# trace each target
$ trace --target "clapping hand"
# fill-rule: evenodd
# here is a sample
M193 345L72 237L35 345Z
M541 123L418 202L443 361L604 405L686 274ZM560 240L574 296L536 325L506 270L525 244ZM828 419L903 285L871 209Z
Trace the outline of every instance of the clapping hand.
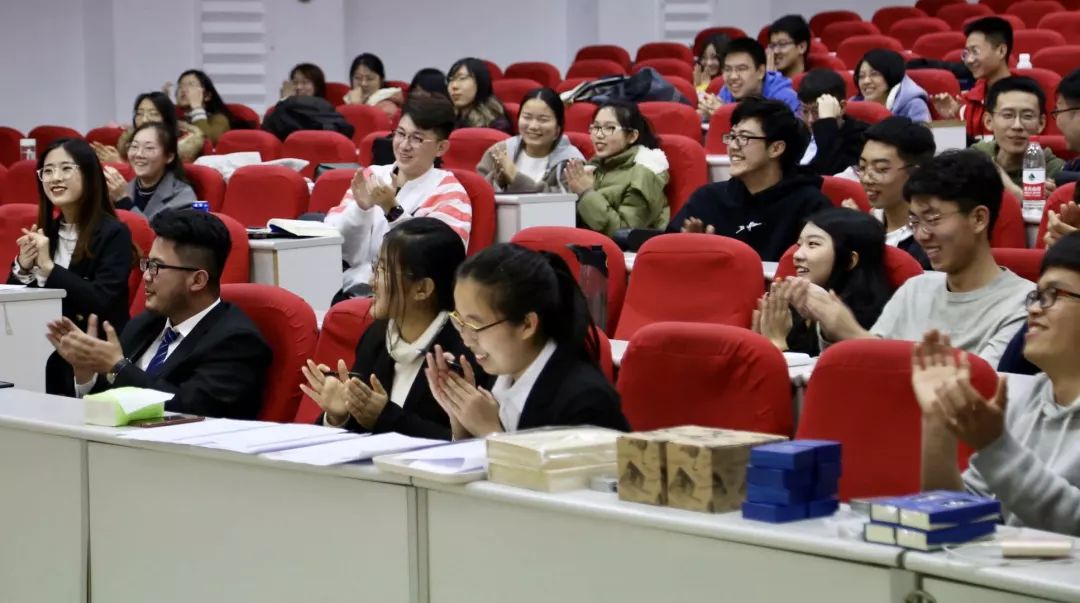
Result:
M492 156L495 162L496 172L500 183L507 185L514 181L517 176L517 168L513 161L508 154L505 145L497 144L492 150Z
M683 225L681 228L681 232L686 233L711 234L715 234L715 227L711 225L705 225L703 221L698 218L692 217L685 220Z
M87 333L82 331L67 317L49 323L46 337L62 358L72 365L77 380L81 383L88 381L92 373L102 374L107 373L124 357L117 333L107 320L103 324L106 340L99 339L98 318L95 314L91 314L87 323Z
M115 168L111 166L104 166L103 171L110 199L114 204L127 195L127 182L119 171Z
M944 119L954 119L959 116L960 104L960 100L947 92L942 92L937 94L933 95L932 100L934 106L940 116Z
M788 294L792 286L786 281L778 280L773 283L769 292L762 296L758 303L758 308L753 311L752 318L752 330L766 337L775 346L782 351L788 350L787 339L793 325Z
M445 354L440 346L436 346L434 352L427 355L427 365L425 372L434 397L450 418L454 439L459 439L503 431L503 427L499 418L499 404L489 391L476 385L475 375L470 364L464 356L460 358L463 374L460 375L451 370Z
M595 183L595 178L592 173L585 169L585 165L580 159L572 159L567 161L565 169L567 187L570 191L579 196L592 189Z
M42 229L35 225L28 229L22 229L23 236L16 241L20 248L20 267L28 271L33 265L37 266L42 276L48 277L54 267L49 248L49 240ZM33 264L28 266L22 262L25 248L25 257L33 256Z
M1056 243L1062 237L1077 230L1080 226L1080 208L1075 201L1069 201L1059 207L1058 213L1052 210L1047 211L1048 218L1047 229L1044 239L1046 247L1049 247Z

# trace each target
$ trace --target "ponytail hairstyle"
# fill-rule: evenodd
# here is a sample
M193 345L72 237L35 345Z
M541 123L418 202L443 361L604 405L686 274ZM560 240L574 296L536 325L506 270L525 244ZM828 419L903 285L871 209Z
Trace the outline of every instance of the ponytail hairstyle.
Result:
M574 351L580 359L597 367L599 360L599 339L583 293L565 261L556 254L532 251L516 244L500 243L487 248L468 259L458 269L457 279L471 279L484 286L489 292L488 304L509 323L520 324L530 312L538 316L539 330L544 338L553 340L561 349Z

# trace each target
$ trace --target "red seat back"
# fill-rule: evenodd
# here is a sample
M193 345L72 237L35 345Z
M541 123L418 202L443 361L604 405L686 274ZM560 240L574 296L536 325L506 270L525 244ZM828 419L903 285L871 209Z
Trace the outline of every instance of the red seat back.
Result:
M283 166L267 165L252 165L239 168L233 174L228 184L222 211L246 226L264 226L270 218L296 218L307 209L309 196L306 182L300 174Z
M620 64L610 60L598 59L576 60L568 70L566 75L566 79L579 78L595 79L607 76L620 75L626 75L627 69Z
M845 38L836 49L837 57L844 62L848 69L854 69L862 58L868 51L876 49L884 49L893 50L899 53L903 51L903 46L896 40L890 37L878 34L869 34L867 35L856 35Z
M588 102L576 102L566 107L565 113L565 130L568 132L577 132L588 134L588 129L598 108L598 105Z
M947 5L964 3L966 0L918 0L915 5L929 15L936 16L937 12L943 7Z
M866 194L860 182L845 178L825 175L823 179L821 189L823 194L828 197L835 207L841 207L843 200L852 199L862 212L869 212L871 208Z
M949 23L951 27L954 31L961 32L965 21L973 17L979 17L992 15L996 11L982 4L952 4L940 8L935 16Z
M862 18L858 13L848 10L832 10L817 13L810 18L809 23L810 28L813 34L818 37L822 37L822 33L826 27L834 23L843 22L861 22Z
M630 68L631 64L631 58L629 52L620 46L614 45L591 45L583 47L577 51L574 58L574 62L590 60L604 60L614 62L622 67L624 72ZM568 73L567 78L571 77Z
M147 257L153 242L156 237L146 218L141 215L125 210L117 210L118 219L127 226L132 236L132 240L138 249L139 257ZM141 291L142 287L143 274L137 263L131 267L129 278L129 293L128 306L132 305L141 292L143 301L139 308L140 312L145 304L145 293Z
M0 127L0 165L9 166L20 160L19 142L25 136L19 131L13 128L7 127Z
M1062 135L1042 135L1033 137L1042 147L1051 149L1056 156L1067 161L1071 161L1080 155L1077 151L1069 149L1067 139Z
M325 314L315 347L312 359L316 364L322 364L336 370L338 360L343 360L348 368L352 368L355 361L356 346L368 327L374 322L371 312L373 297L359 297L340 302L332 306ZM293 421L299 423L314 423L323 411L307 394L302 394Z
M32 204L36 207L39 200L39 182L36 174L37 162L33 160L21 160L9 165L5 180L3 194L0 198L0 204Z
M0 205L0 253L4 259L0 264L0 274L3 278L2 282L6 282L9 277L13 259L18 255L19 249L16 240L23 235L22 230L31 228L37 221L38 208L37 204L20 204L12 204Z
M587 160L591 159L595 153L595 149L589 134L573 131L568 131L564 134L569 138L571 143L582 153Z
M503 71L497 64L492 61L484 59L481 59L488 69L491 80L493 82L503 79L504 75Z
M845 501L855 497L898 495L921 491L920 473L921 411L911 388L911 342L871 339L843 341L827 348L815 366L805 394L803 410L796 433L797 438L836 440L842 444L842 473L838 497ZM984 360L969 354L972 370L972 385L986 397L994 395L997 374ZM966 466L967 458L960 457L960 466Z
M654 133L658 135L673 134L684 136L694 141L700 141L702 137L701 119L697 112L691 107L685 104L676 102L654 101L638 103L638 108L652 127Z
M1034 283L1039 281L1042 262L1046 252L1045 248L1041 249L998 248L991 250L997 264L1010 270L1019 276Z
M929 16L919 8L911 6L886 6L875 11L870 21L882 32L887 32L897 22L904 19L919 18L924 18Z
M1039 22L1038 27L1039 30L1051 30L1060 33L1065 39L1068 44L1075 45L1080 45L1080 13L1076 12L1077 9L1072 9L1072 12L1056 13L1052 13L1043 17Z
M1057 188L1050 196L1045 205L1043 213L1038 229L1035 242L1035 248L1040 249L1045 249L1045 245L1044 238L1047 232L1048 226L1048 212L1053 211L1059 214L1061 206L1073 200L1075 194L1076 182L1066 184Z
M842 21L826 26L820 36L823 42L832 51L839 52L839 47L842 42L848 39L856 36L873 35L881 35L880 31L876 26L869 22L861 21Z
M562 79L562 77L557 67L547 62L519 62L509 65L505 72L505 78L515 78L530 79L535 81L546 87L555 88Z
M491 128L458 128L451 133L449 140L449 148L442 158L444 169L450 169L475 170L483 155L492 145L510 137L504 132Z
M259 114L253 109L246 104L238 103L226 103L227 107L234 116L239 119L248 122L252 128L258 128L261 124L261 120Z
M724 85L723 75L719 75L711 79L706 89L707 92L714 95L719 94Z
M883 104L875 102L861 101L847 101L845 108L844 113L858 120L871 124L875 124L893 115Z
M339 82L326 82L326 88L325 99L333 106L338 106L343 104L345 96L352 90L348 84Z
M640 62L653 59L669 58L681 60L688 64L692 64L694 60L693 52L688 46L674 42L652 42L641 45L638 50L635 58L635 62Z
M543 84L536 80L525 78L504 78L492 83L494 95L504 103L520 103L524 96L529 92L537 88L543 87Z
M650 67L665 77L672 76L682 78L689 81L693 81L693 71L692 66L683 60L678 58L656 58L636 62L631 72L635 74L647 67Z
M917 17L901 19L895 22L886 30L888 35L899 41L905 49L911 49L919 37L930 32L946 32L951 31L950 25L945 21L935 17Z
M494 243L496 227L496 211L494 191L490 184L483 177L475 173L475 165L470 169L449 169L463 186L469 198L472 209L472 219L467 254L471 256Z
M373 153L373 145L376 139L380 138L384 138L392 133L388 130L386 131L378 131L367 134L363 140L358 146L358 162L363 166L368 166L372 165L374 160Z
M1032 58L1033 66L1055 72L1063 78L1080 64L1080 30L1078 30L1078 37L1077 41L1064 46L1044 48L1035 52Z
M375 131L385 131L391 129L390 116L381 108L369 105L353 104L349 105L341 105L335 108L354 128L353 141L358 146L368 134Z
M991 246L997 248L1027 248L1026 230L1022 215L1021 203L1007 189L1003 194L1000 209L990 239Z
M916 39L912 50L918 55L927 58L942 60L951 52L963 50L967 38L962 32L956 31L936 32L923 34Z
M696 110L698 105L698 99L696 87L689 80L673 75L665 76L666 80L673 85L690 104L689 106Z
M282 154L282 144L280 140L268 132L260 130L230 130L223 133L215 147L216 154L227 154L239 152L258 152L263 161L268 161L280 158Z
M614 333L620 314L627 287L627 274L623 252L611 238L599 233L585 229L566 227L529 227L512 236L511 242L536 251L545 251L557 254L567 263L573 274L580 275L580 264L569 245L590 246L601 246L606 256L608 273L607 324L601 326L606 333Z
M586 77L576 77L564 79L555 86L555 91L561 94L572 90L582 83L589 81L594 78Z
M717 26L705 28L699 31L695 36L692 48L694 56L701 56L702 48L708 38L714 35L719 34L725 35L733 40L738 38L749 37L743 29L732 26ZM767 44L767 39L765 45Z
M188 180L195 192L197 199L207 201L212 212L220 211L224 203L226 184L220 172L207 166L187 163L183 167Z
M790 436L793 428L790 380L786 361L778 349L762 336L744 328L725 325L678 322L663 322L644 326L634 334L621 363L618 386L623 411L633 429L638 431L692 425L769 433Z
M994 16L1000 16L1007 11L1009 7L1017 2L1019 0L978 0L978 5L984 5L990 9L995 13L998 13Z
M764 277L760 257L752 248L738 240L714 235L698 234L664 234L648 240L638 251L615 337L627 341L644 325L664 321L680 321L725 324L749 328L752 312L763 292ZM700 283L723 283L723 287L702 287Z
M659 137L660 147L666 155L669 165L669 181L665 189L671 216L675 216L689 198L695 191L709 183L705 151L701 144L695 140L676 134L665 134Z
M1062 34L1054 30L1024 29L1013 33L1014 39L1013 51L1017 56L1021 53L1026 53L1033 56L1042 49L1060 47L1064 47L1068 43ZM1053 94L1053 89L1046 92Z
M886 245L884 249L884 266L890 286L894 291L904 284L907 280L924 272L920 264L907 252L896 247ZM796 276L793 257L798 248L796 244L785 251L778 264L774 278L784 278Z
M304 159L310 163L301 171L301 175L314 180L314 171L319 163L332 163L355 162L357 157L357 150L355 144L348 138L337 132L329 131L301 130L292 133L286 139L282 148L283 156Z
M301 393L299 386L302 379L301 366L314 355L317 336L317 327L314 313L310 306L299 296L282 288L261 284L246 283L222 285L221 297L224 301L237 305L255 324L273 352L272 361L267 374L262 407L258 416L261 421L291 422L296 415Z
M68 127L51 125L43 125L33 128L27 135L28 138L32 138L36 140L37 151L37 157L41 157L49 144L58 139L65 138L81 138L81 135L78 131Z
M117 146L119 138L124 133L124 128L117 126L114 127L106 126L90 129L85 136L86 141L91 143L96 142L109 146Z
M728 149L726 145L723 141L723 135L729 132L732 128L731 117L737 105L733 103L723 105L712 114L709 123L709 128L706 135L705 149L708 154L728 154Z
M332 208L340 204L349 189L357 170L345 168L339 168L323 172L316 181L311 194L307 211L326 213Z
M931 98L936 94L945 93L958 97L961 91L958 82L954 74L947 69L909 69L906 73L914 82L924 89ZM940 118L932 102L929 108L934 119Z
M1006 14L1016 15L1022 19L1028 28L1036 28L1042 18L1052 13L1061 12L1065 11L1065 7L1061 3L1054 0L1026 0L1012 4L1006 11Z
M845 63L837 57L827 52L823 53L810 53L807 57L806 61L808 69L824 68L831 69L840 73L849 73L849 69Z

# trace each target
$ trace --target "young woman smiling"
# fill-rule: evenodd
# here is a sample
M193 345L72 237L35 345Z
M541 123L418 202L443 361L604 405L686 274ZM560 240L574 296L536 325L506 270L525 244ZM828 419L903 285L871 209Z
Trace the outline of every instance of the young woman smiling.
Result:
M457 116L455 128L470 127L487 127L511 133L511 126L501 102L494 96L489 69L483 61L475 58L467 58L457 61L448 72L448 91Z
M379 57L370 53L362 53L354 58L349 72L352 89L344 96L344 104L364 104L374 106L383 110L392 117L400 108L403 102L403 94L401 89L394 87L385 87L385 71L383 63Z
M199 128L189 123L178 120L175 106L166 94L159 91L140 94L136 99L134 105L132 126L121 135L116 147L101 144L96 142L91 144L101 163L114 163L127 160L128 148L134 133L134 129L148 122L162 122L177 138L179 155L182 161L192 162L202 154L205 136Z
M110 198L117 207L145 215L149 219L163 210L188 207L197 200L195 192L186 180L182 163L179 157L176 138L163 123L147 122L136 128L128 149L128 160L136 176L129 184L115 168L106 167L105 172Z

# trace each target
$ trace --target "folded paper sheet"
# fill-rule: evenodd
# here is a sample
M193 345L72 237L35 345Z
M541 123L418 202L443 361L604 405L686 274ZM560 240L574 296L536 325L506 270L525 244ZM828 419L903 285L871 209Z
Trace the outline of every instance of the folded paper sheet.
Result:
M173 398L175 394L149 389L130 387L119 387L95 394L88 395L83 398L85 406L85 423L107 426L126 426L131 421L161 417L164 413L164 403Z

